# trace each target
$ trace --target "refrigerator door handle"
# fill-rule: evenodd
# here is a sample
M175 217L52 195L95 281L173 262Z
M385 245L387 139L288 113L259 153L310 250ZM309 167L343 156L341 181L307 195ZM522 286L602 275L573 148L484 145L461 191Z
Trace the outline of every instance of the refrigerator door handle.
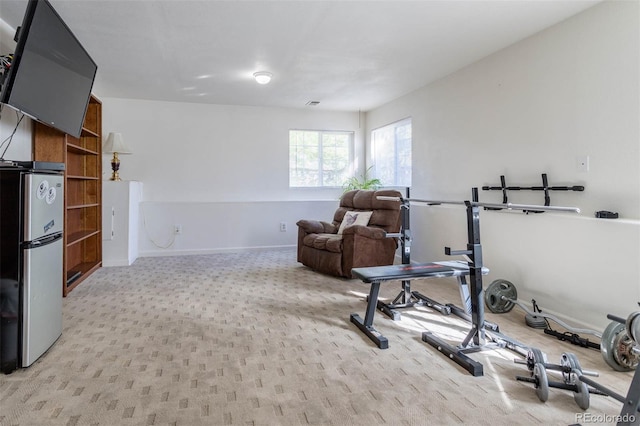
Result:
M23 248L26 249L34 248L44 246L52 243L62 238L62 234L54 234L37 240L29 241L23 243Z

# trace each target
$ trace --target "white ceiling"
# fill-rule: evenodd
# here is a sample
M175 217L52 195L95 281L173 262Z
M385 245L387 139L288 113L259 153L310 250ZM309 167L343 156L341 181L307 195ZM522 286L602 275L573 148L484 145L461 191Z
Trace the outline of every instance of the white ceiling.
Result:
M93 91L100 96L204 103L326 109L330 110L367 111L414 90L584 10L600 0L500 0L349 1L137 0L49 0L98 64L98 73ZM27 0L0 0L0 17L13 28L20 25ZM257 85L251 75L260 70L270 71L275 76L268 86ZM317 107L304 106L309 101L320 101Z

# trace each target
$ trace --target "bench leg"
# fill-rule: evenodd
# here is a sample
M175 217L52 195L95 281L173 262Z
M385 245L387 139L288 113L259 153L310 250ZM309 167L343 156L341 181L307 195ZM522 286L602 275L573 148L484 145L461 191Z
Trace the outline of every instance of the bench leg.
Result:
M426 331L422 333L422 340L435 348L439 351L443 353L474 376L483 376L483 365L480 363L467 356L464 349L461 349L452 345L436 336L430 332ZM481 350L479 348L470 351Z
M377 306L380 283L379 281L377 282L372 282L365 315L364 322L362 319L357 313L351 313L350 320L381 349L388 349L388 340L373 327L373 319Z

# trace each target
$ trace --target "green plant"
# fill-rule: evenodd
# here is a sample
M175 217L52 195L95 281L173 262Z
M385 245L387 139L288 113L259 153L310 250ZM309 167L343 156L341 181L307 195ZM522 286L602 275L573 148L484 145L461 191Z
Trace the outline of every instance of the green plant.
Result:
M344 183L343 188L345 192L356 189L372 190L376 190L382 186L380 179L376 178L372 178L369 176L370 170L374 167L371 166L365 170L365 171L359 178L355 176L351 177Z

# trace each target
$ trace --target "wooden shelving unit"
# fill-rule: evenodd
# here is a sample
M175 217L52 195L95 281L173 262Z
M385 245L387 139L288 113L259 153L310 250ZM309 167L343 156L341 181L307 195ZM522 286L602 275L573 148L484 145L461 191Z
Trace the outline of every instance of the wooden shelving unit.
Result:
M102 265L102 239L101 235L102 219L102 160L101 156L102 140L102 103L92 95L88 107L80 138L76 138L37 122L34 124L33 139L34 161L65 162L65 220L64 243L65 248L64 259L63 295L65 296L92 273Z

